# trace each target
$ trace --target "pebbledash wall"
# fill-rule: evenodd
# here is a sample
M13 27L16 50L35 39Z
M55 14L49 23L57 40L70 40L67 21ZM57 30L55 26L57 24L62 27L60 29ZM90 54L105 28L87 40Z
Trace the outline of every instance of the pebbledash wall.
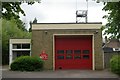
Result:
M37 24L32 24L32 53L31 55L34 56L39 56L42 50L45 50L48 55L48 60L45 60L44 68L47 69L51 69L55 70L55 39L54 41L56 35L57 36L62 36L66 35L67 36L72 35L70 36L79 35L91 35L92 37L92 70L99 70L104 68L104 57L103 59L104 55L102 49L102 35L101 28L102 24L100 23L35 23Z

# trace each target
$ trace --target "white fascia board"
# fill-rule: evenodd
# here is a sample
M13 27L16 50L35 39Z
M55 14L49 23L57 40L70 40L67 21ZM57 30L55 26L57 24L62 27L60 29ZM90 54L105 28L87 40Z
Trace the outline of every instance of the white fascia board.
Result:
M19 44L24 43L31 43L31 39L10 39L10 43L12 44L17 43L21 43Z
M103 24L32 24L32 30L46 30L59 29L74 29L72 30L77 29L101 29L102 25Z

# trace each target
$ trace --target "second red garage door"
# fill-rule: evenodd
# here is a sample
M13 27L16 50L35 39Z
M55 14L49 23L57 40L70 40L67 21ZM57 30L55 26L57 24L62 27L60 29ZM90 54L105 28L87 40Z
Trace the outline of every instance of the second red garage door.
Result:
M92 69L92 36L82 35L84 36L55 36L55 68L56 70L61 69Z

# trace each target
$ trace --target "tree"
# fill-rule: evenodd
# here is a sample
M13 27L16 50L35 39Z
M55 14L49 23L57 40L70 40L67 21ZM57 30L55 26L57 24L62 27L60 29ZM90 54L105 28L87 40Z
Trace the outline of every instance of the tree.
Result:
M37 23L37 19L35 18L34 17L33 23Z
M3 2L1 3L0 1L0 5L2 5L2 18L6 19L7 20L11 20L9 19L13 18L17 21L15 21L17 25L18 28L24 31L26 31L25 26L25 24L18 18L20 18L19 14L22 13L25 17L25 14L23 10L22 10L20 6L22 3L23 2ZM31 5L35 3L36 2L27 2L29 6L30 5ZM38 3L39 3L39 2L38 1Z
M20 2L1 2L0 0L0 5L2 5L2 32L0 29L0 31L2 34L2 55L3 53L2 57L3 55L2 59L4 59L1 61L5 61L7 58L7 60L10 58L8 57L9 51L8 51L9 49L9 39L12 38L30 38L31 34L31 33L28 32L25 28L25 23L22 22L19 18L20 18L19 14L22 13L25 17L25 14L23 10L22 10L20 6L22 3ZM35 3L36 2L27 2L29 6L30 5L31 5ZM7 56L4 57L4 55L8 55ZM6 62L8 63L8 61Z
M23 10L22 10L20 6L21 4L21 2L2 2L2 18L8 19L9 20L13 17L16 19L20 18L19 15L19 13L22 13L25 17L25 14Z
M8 20L12 19L10 18L19 19L20 18L19 13L22 13L25 17L25 14L23 10L22 10L20 6L22 3L23 2L2 2L2 18L4 18ZM28 5L31 5L35 3L36 2L28 2Z
M21 2L2 2L2 18L4 19L11 20L9 19L13 18L17 20L15 21L17 25L18 28L23 30L24 32L26 30L25 27L24 23L18 18L20 18L19 13L22 13L25 17L25 14L23 10L22 10L20 6L21 4Z
M35 17L33 21L34 22L30 21L29 23L30 25L29 32L32 32L32 23L36 23L37 23L37 19Z
M115 38L120 39L120 1L118 2L111 2L105 3L105 5L103 9L104 11L108 11L108 15L103 16L104 19L105 17L108 21L108 22L105 26L105 30L106 28L105 33L106 34L111 34L110 38Z
M32 32L32 21L29 22L30 25L29 32Z
M31 38L31 33L23 31L17 27L17 24L15 23L15 19L8 20L2 19L2 26L5 26L3 27L2 28L2 51L3 61L2 59L4 65L6 62L4 62L4 61L9 59L8 55L9 53L8 49L9 51L9 39L14 38ZM6 56L6 57L3 56L7 55ZM7 62L8 64L8 61Z

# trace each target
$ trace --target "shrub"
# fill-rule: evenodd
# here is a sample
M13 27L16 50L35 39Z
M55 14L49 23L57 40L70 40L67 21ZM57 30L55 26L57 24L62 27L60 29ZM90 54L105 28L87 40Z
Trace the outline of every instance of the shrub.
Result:
M115 73L120 75L120 55L116 55L112 57L110 61L110 65L111 71Z
M17 71L38 71L43 69L43 64L44 62L38 57L22 56L17 58L11 63L10 68L12 69L10 70Z

